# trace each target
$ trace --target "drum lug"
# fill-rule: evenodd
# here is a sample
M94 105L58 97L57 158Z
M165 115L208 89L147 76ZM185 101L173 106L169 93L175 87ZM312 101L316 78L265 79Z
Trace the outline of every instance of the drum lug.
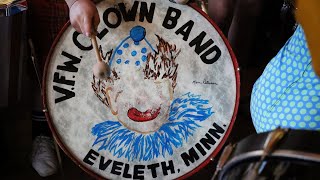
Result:
M270 154L275 148L283 138L288 131L288 129L284 129L278 128L276 129L269 134L264 145L264 155L262 156L266 156Z
M259 162L255 163L252 170L247 175L245 179L252 180L252 179L256 179L257 177L264 168L267 163L265 160L265 158L269 155L273 153L273 152L280 143L281 141L285 136L288 132L289 129L284 129L278 128L273 131L269 133L267 137L263 146L263 153L261 157L260 158Z
M235 145L236 144L229 144L224 148L224 149L220 157L213 176L211 179L212 180L214 180L218 174L224 166L228 160L232 153L234 149Z

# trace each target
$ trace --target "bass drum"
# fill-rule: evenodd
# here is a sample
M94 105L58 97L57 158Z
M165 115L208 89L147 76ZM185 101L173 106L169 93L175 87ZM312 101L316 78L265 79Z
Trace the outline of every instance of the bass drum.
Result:
M274 146L275 148L270 154L266 156L264 160L260 161L262 156L264 155L264 146L271 132L261 133L263 134L252 135L248 137L236 144L231 157L224 166L219 174L219 180L236 179L282 179L286 180L290 179L295 180L299 179L303 180L316 179L320 179L319 169L320 171L320 132L307 130L289 130L278 143ZM254 172L256 167L257 173Z
M134 1L130 0L111 1L105 0L96 5L102 21L98 27L97 41L103 62L110 67L111 73L101 79L93 75L92 68L97 60L90 39L76 32L69 24L64 28L52 49L46 65L45 77L43 81L46 113L50 127L59 145L70 158L79 166L94 177L112 179L167 179L184 178L199 171L217 154L226 140L233 126L237 112L239 97L239 75L235 57L225 38L206 14L193 6L181 5L169 1L149 0Z

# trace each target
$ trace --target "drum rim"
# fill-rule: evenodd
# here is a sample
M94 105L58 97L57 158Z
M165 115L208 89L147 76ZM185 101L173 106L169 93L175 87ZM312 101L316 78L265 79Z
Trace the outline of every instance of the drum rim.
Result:
M310 162L319 163L320 163L320 154L309 152L304 152L299 150L279 149L280 150L276 150L271 154L267 156L268 159L283 158L295 160L302 160ZM222 169L218 179L223 179L225 175L237 165L242 163L243 162L247 159L252 159L256 158L258 159L264 154L264 150L254 150L256 151L247 152L243 154L234 157L230 159L227 163Z
M232 117L231 118L230 123L226 132L222 139L215 150L210 154L207 159L202 162L196 167L190 171L183 175L176 179L186 179L205 167L211 161L213 157L215 157L222 148L230 134L234 124L237 115L240 97L240 76L238 63L235 55L227 39L219 28L216 24L209 16L209 15L202 11L200 7L197 6L196 2L191 2L187 4L187 5L195 10L203 16L215 29L218 33L222 39L229 52L234 69L235 76L236 90L235 103ZM47 73L52 54L60 39L66 30L71 24L69 19L68 21L59 32L50 48L45 64L44 69L44 74L42 80L42 101L43 107L48 124L51 131L53 135L55 141L63 151L74 163L88 174L93 177L99 179L104 179L106 178L96 173L91 169L82 164L82 160L75 157L67 146L65 145L55 127L51 119L50 113L47 104L47 87L46 85Z

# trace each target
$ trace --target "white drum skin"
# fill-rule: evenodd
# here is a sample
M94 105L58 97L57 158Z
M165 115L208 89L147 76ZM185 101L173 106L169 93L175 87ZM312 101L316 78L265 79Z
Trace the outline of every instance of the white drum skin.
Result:
M190 6L164 1L149 0L145 1L117 1L115 5L106 0L97 5L101 20L98 30L97 40L105 63L109 64L110 76L104 79L99 79L93 75L92 67L96 62L95 52L91 45L90 39L78 33L67 23L51 50L43 81L44 87L44 102L50 127L61 148L84 170L95 177L110 179L172 179L188 177L203 167L218 153L232 129L237 111L239 99L239 75L235 56L222 33L209 18Z

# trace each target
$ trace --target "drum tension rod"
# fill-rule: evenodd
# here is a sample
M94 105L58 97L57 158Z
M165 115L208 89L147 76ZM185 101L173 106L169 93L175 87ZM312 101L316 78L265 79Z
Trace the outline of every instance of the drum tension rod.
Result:
M38 67L36 63L37 58L36 55L34 46L32 41L29 37L28 41L30 48L31 54L31 58L33 66L33 68L34 68L38 83L40 90L42 90L42 86L41 84L39 72Z
M202 11L204 11L207 15L208 13L208 7L207 9L208 2L205 0L200 0L200 4Z
M210 179L213 180L217 177L217 176L220 171L221 171L225 164L227 162L233 151L234 150L235 144L231 144L231 143L227 145L224 149L221 155L217 164L216 169L212 178Z
M285 136L288 133L289 129L284 129L278 128L269 133L263 146L263 153L259 161L253 167L252 171L249 171L248 175L247 173L247 178L244 179L252 180L256 179L257 175L258 175L263 171L261 170L265 167L263 162L265 161L266 157L270 155L275 149L279 144L281 141Z

